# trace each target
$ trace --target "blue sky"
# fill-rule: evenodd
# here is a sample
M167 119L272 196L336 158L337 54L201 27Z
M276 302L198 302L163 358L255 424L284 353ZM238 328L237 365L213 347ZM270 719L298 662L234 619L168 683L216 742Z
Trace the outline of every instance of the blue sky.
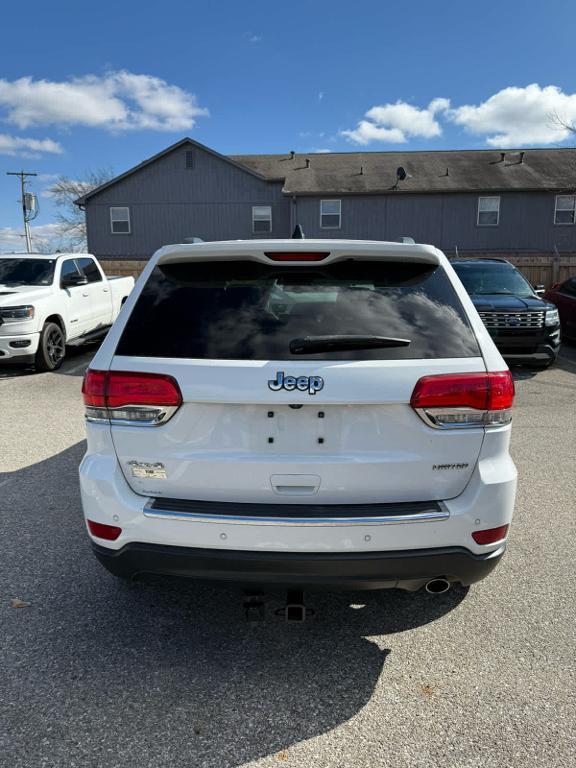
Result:
M61 173L80 179L86 171L105 167L119 173L187 135L224 153L434 149L571 145L571 136L550 125L549 113L556 112L569 122L576 121L576 87L572 52L576 26L570 0L484 2L389 2L385 0L262 2L155 2L41 2L29 0L25 12L16 4L3 5L0 57L0 247L14 246L20 225L17 183L4 172L23 169L40 173L32 188L39 194ZM36 222L38 235L49 233L54 211L50 198L41 195L42 213Z

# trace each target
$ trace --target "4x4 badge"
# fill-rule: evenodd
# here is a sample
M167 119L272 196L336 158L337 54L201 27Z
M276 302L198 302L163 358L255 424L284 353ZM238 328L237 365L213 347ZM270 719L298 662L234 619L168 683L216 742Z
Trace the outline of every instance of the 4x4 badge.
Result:
M301 376L297 377L291 376L286 376L283 371L278 371L275 379L268 381L268 387L273 391L278 391L282 389L289 391L297 390L302 391L308 391L311 396L322 390L324 386L324 381L322 377L318 376Z

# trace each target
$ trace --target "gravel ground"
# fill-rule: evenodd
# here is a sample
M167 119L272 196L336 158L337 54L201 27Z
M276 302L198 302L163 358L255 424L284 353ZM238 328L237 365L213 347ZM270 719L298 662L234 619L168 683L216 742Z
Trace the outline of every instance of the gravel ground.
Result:
M576 533L576 348L566 347L557 367L536 375L519 369L512 449L520 474L519 495L509 551L494 575L469 590L456 589L442 596L391 592L309 596L316 618L304 624L286 624L273 615L282 595L269 594L266 621L250 624L242 617L240 591L165 579L125 586L106 573L92 557L82 524L76 470L84 449L80 382L90 354L75 355L58 374L0 373L0 764L4 768L81 767L225 768L242 765L329 768L390 766L394 768L574 767L576 751L576 696L574 595L576 591L573 544ZM14 598L30 605L12 608Z

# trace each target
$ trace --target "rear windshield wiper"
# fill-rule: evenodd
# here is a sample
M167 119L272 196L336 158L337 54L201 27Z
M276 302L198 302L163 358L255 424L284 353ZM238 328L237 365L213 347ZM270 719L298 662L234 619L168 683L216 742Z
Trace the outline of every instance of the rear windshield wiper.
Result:
M361 349L396 347L409 346L410 339L403 339L372 335L319 335L293 339L289 344L291 354L309 354L319 352L342 351L350 351Z

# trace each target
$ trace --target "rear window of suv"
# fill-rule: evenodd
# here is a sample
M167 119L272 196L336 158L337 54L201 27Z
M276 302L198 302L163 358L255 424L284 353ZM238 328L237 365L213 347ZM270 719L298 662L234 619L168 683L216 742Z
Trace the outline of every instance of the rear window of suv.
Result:
M116 351L117 355L132 356L201 359L278 360L297 359L325 360L418 359L473 357L480 355L476 339L454 289L442 267L426 264L346 259L329 265L309 267L270 265L249 261L190 262L157 266L146 283L127 322ZM328 335L375 335L410 340L407 346L293 354L289 343L297 338Z

